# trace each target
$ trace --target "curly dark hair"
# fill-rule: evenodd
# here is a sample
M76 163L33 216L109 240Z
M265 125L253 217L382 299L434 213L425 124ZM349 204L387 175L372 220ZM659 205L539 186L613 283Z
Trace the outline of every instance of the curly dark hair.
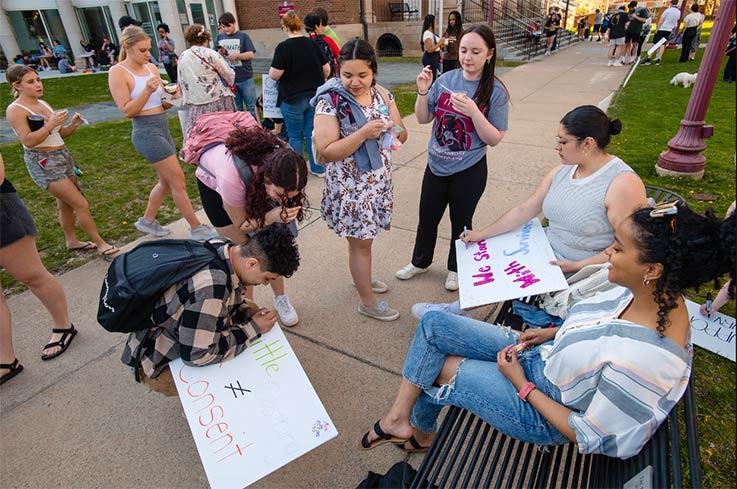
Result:
M712 209L708 209L703 217L686 206L677 205L678 213L672 216L650 217L651 208L644 208L634 212L632 216L635 239L640 249L640 262L645 263L661 263L664 271L657 280L653 295L659 306L657 331L662 335L670 323L669 312L677 306L676 300L686 288L695 287L710 281L718 282L719 278L728 272L730 278L730 298L735 296L735 213L723 219L716 218Z
M229 151L249 165L258 167L246 192L246 218L255 220L260 228L265 227L265 214L274 207L272 201L266 193L265 183L270 183L284 189L285 193L280 203L282 218L286 218L288 207L302 206L296 218L301 222L306 216L306 210L309 204L305 192L307 180L307 168L304 158L288 146L278 137L262 127L251 127L232 131L224 143ZM286 192L299 191L294 198L286 198Z
M271 272L287 278L294 274L299 267L300 259L298 248L294 238L286 226L275 224L266 227L253 234L247 242L238 246L238 253L243 258L253 257L259 260L262 271Z

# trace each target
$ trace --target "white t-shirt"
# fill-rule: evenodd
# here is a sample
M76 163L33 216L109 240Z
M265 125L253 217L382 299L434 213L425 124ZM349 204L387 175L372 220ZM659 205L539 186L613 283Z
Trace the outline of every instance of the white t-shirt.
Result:
M657 30L663 31L667 31L669 32L676 28L680 20L681 13L679 9L673 6L672 6L667 9L663 13L661 17L661 22L660 26Z
M431 45L437 44L439 37L429 30L425 30L423 34L422 38L423 48L424 51L425 47L425 43L426 39L430 39L431 41ZM436 48L435 50L430 52L438 52L436 51L440 48Z
M702 21L703 15L699 12L692 12L686 16L683 20L685 28L694 27L698 26Z

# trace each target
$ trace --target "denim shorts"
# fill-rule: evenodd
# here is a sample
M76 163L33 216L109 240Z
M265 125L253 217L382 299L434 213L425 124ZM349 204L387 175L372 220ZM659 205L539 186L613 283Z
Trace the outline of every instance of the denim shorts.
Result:
M46 151L24 148L24 161L28 171L33 181L43 190L47 190L50 183L63 180L74 176L74 161L72 156L66 147L53 150Z
M146 115L134 117L132 120L132 142L137 151L150 163L157 163L171 156L176 154L176 148L169 131L168 122L168 116L165 112L160 114Z

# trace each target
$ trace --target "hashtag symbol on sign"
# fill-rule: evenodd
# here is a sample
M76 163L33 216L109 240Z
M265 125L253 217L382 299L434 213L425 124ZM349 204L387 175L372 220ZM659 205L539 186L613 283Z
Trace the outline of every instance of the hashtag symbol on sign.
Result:
M239 381L236 382L237 386L236 388L231 381L230 385L224 386L226 389L230 389L234 395L235 398L238 398L238 392L240 392L244 397L246 392L251 392L250 390L242 388Z

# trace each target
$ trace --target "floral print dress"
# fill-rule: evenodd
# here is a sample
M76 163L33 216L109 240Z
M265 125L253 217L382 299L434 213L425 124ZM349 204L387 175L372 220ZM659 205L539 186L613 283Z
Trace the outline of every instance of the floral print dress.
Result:
M382 229L389 230L393 211L393 190L391 160L391 150L379 147L383 165L379 169L359 172L352 154L341 160L325 164L326 178L321 207L322 216L329 228L339 236L361 239L374 239ZM391 123L391 117L381 112L379 107L384 104L376 89L372 88L372 102L370 106L361 106L367 120L381 119ZM328 101L321 99L316 106L315 115L325 114L337 117L336 108ZM347 136L342 129L339 137L343 138ZM394 100L390 93L389 99Z

